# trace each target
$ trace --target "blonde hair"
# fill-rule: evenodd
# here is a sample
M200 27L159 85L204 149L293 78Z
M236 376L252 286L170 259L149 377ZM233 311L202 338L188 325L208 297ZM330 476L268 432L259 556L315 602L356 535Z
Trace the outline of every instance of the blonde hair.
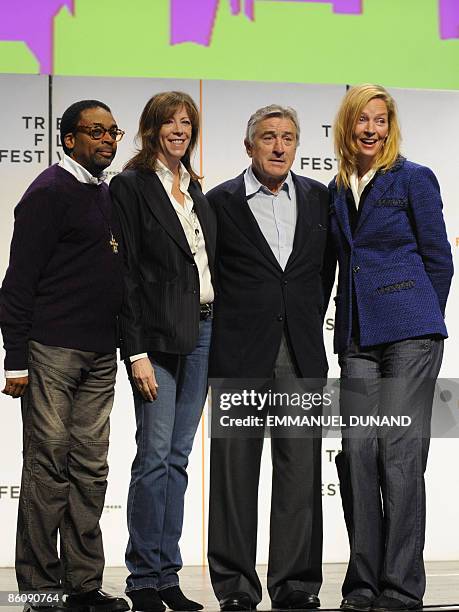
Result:
M339 167L336 181L338 186L347 188L350 184L350 177L357 169L357 159L358 149L354 139L354 131L358 118L369 101L375 98L382 99L386 104L388 112L388 135L373 167L377 170L388 171L394 164L400 155L401 136L395 101L384 87L374 84L363 84L351 88L344 97L335 119L334 134L335 151L338 161Z

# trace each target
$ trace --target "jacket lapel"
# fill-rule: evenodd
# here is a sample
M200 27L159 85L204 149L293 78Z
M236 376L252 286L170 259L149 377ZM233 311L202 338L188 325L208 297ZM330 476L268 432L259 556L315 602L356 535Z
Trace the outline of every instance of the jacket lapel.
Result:
M349 216L347 203L346 196L346 188L338 188L336 197L334 200L335 211L338 222L344 235L348 241L351 246L353 242L353 239L349 221Z
M143 196L156 219L170 236L187 255L191 258L193 257L184 232L177 214L160 180L154 172L142 173L141 190Z
M311 222L312 216L311 211L311 207L316 203L317 195L311 192L310 186L304 181L299 181L294 173L292 174L295 187L297 215L292 251L287 262L285 270L292 265L299 253L303 252L307 239L312 227Z
M223 205L226 211L236 224L240 230L261 253L273 265L278 269L282 269L281 268L264 236L248 204L245 190L244 173L238 177L236 190L231 193L229 200Z
M205 197L195 182L191 181L188 189L189 193L193 200L195 210L203 232L206 248L206 252L208 257L210 268L212 271L215 260L215 238L210 219L209 217L210 213L210 207Z
M395 168L390 171L385 173L381 173L377 175L368 195L365 200L365 202L358 221L355 231L355 235L358 233L368 217L371 213L374 207L375 202L381 199L385 193L395 180L395 173L397 168Z

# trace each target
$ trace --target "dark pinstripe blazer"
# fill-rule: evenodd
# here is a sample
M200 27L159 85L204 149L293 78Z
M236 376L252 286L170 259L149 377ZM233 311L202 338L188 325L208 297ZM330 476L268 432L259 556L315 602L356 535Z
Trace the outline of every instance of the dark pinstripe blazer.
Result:
M180 222L165 190L155 173L141 170L126 170L112 179L110 189L114 204L119 216L125 257L125 294L120 320L120 337L121 357L152 351L186 354L193 350L197 341L199 330L200 293L198 270ZM197 181L191 181L189 189L204 235L211 274L213 277L216 233L216 224L213 213Z

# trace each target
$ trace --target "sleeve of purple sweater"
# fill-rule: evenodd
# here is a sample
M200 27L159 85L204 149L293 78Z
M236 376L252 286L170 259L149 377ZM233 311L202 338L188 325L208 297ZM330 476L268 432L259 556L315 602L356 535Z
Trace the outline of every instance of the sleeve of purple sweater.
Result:
M28 368L28 346L29 334L34 315L34 308L38 284L59 238L59 228L63 207L59 205L54 188L49 185L36 185L32 184L16 207L13 237L11 244L9 264L1 289L0 298L0 322L6 354L5 363L5 370L22 370Z

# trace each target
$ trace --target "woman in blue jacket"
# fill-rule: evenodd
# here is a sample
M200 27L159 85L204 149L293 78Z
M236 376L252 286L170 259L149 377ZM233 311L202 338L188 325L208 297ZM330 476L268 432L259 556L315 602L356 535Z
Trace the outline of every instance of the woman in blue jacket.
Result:
M342 384L340 408L345 419L351 414L379 417L410 416L411 427L364 425L352 435L343 430L342 450L337 457L343 506L350 544L350 560L342 591L344 598L340 608L350 610L397 610L420 609L425 588L423 553L425 526L425 500L424 477L428 453L433 394L443 355L443 339L447 337L444 316L453 270L451 252L445 229L439 185L431 170L407 160L400 155L400 132L394 100L384 88L369 84L350 88L341 104L334 129L339 172L331 184L330 255L326 267L326 295L330 295L333 284L336 258L339 266L334 345L339 357Z

